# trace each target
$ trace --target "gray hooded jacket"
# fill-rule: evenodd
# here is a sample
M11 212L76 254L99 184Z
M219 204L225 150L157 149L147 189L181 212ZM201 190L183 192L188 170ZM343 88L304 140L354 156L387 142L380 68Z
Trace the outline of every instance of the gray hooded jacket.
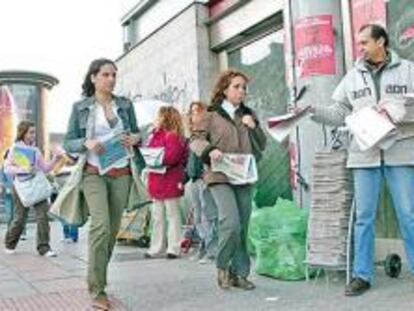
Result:
M316 106L312 120L334 126L344 125L345 116L364 107L376 105L380 102L386 103L387 111L390 116L397 125L398 134L392 146L385 150L375 147L365 151L360 150L355 140L351 137L348 149L348 158L347 167L356 168L379 167L382 161L385 165L395 166L400 165L414 165L414 101L405 99L404 94L414 92L414 63L400 58L395 52L389 52L390 60L379 73L375 73L367 67L366 63L362 60L357 61L354 68L347 73L335 90L332 97L335 103L329 106Z

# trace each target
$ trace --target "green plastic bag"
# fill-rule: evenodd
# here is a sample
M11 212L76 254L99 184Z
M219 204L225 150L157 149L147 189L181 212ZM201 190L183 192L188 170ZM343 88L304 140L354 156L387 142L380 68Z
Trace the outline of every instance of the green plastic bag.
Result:
M254 210L251 218L249 230L249 238L254 248L256 255L256 273L284 280L300 280L305 278L306 274L306 264L304 263L306 255L306 246L307 210L300 209L291 201L282 199L278 199L274 207L267 207Z

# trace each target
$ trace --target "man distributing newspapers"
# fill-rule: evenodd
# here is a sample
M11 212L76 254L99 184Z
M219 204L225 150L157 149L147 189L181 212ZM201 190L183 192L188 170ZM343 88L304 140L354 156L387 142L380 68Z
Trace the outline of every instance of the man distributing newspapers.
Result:
M379 25L369 24L361 27L358 36L358 44L362 56L356 63L354 68L349 71L337 87L333 94L334 104L329 106L317 106L310 109L314 121L336 126L347 124L352 136L349 148L347 166L353 170L356 211L356 220L354 230L353 280L345 287L345 295L350 296L361 295L369 289L373 280L374 270L374 255L375 221L383 176L391 193L404 243L410 269L414 273L414 109L410 106L409 98L414 89L414 63L403 59L389 49L389 40L386 30ZM369 140L367 146L355 137L358 130L365 127L370 129L370 119L364 119L357 124L346 121L356 119L366 112L368 106L377 114L383 115L386 127L389 122L394 128L386 138L373 145ZM374 130L382 129L382 125L374 124Z

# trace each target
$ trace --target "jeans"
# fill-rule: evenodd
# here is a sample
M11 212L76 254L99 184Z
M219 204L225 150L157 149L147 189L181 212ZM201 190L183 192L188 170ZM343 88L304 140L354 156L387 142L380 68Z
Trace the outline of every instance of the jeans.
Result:
M180 253L181 229L181 218L179 202L180 198L170 198L172 199L158 200L154 200L153 202L151 218L152 218L152 226L150 247L147 253L153 256L159 255L166 250L168 254L179 255ZM165 235L167 223L168 225L167 235ZM166 220L164 214L168 215Z
M192 181L190 187L192 203L194 208L194 225L201 240L200 257L207 256L211 258L215 257L217 251L218 237L217 231L218 229L218 212L213 198L208 188L202 180L203 179L197 179L196 181Z
M72 240L73 242L77 242L78 241L79 231L77 226L64 224L63 226L63 230L64 238Z
M13 220L14 215L14 211L13 198L11 193L5 193L3 197L4 206L6 222L7 224L7 228L9 228Z
M14 189L12 193L14 206L14 217L12 222L10 226L7 231L5 238L5 244L6 248L11 249L15 249L18 243L21 236L24 232L28 216L29 208L24 207L21 202L17 194ZM37 229L36 241L37 245L37 250L41 256L43 255L51 249L49 244L50 238L50 230L47 212L48 212L49 208L49 203L45 200L38 203L33 206L36 215Z
M83 176L82 185L90 215L90 221L88 247L88 263L87 280L89 292L93 298L106 297L105 289L107 284L107 269L115 246L116 238L121 222L123 212L127 205L128 201L128 196L132 181L131 176L127 175L114 178L86 173Z
M356 221L354 225L354 264L353 273L354 277L359 277L369 282L372 282L374 272L375 220L383 178L384 177L391 194L395 209L410 269L414 274L414 167L410 166L380 166L382 167L357 169L353 169L354 180L356 211Z
M208 187L218 209L218 245L216 261L216 267L219 269L228 270L233 274L242 277L247 277L250 272L250 258L247 249L247 236L249 223L252 207L252 191L253 187L249 185L216 184Z

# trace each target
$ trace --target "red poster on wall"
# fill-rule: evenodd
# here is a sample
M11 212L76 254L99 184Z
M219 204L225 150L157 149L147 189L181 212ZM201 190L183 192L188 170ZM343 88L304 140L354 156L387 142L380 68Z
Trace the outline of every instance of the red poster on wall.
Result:
M310 76L327 75L333 75L336 73L335 52L335 45L333 28L331 15L320 15L318 16L308 17L298 20L294 28L294 40L295 44L297 76L301 78L305 78Z
M357 41L357 37L359 30L364 24L373 23L379 24L386 27L386 7L385 0L351 0L351 17L352 21L353 41L353 55L355 60L359 55Z

